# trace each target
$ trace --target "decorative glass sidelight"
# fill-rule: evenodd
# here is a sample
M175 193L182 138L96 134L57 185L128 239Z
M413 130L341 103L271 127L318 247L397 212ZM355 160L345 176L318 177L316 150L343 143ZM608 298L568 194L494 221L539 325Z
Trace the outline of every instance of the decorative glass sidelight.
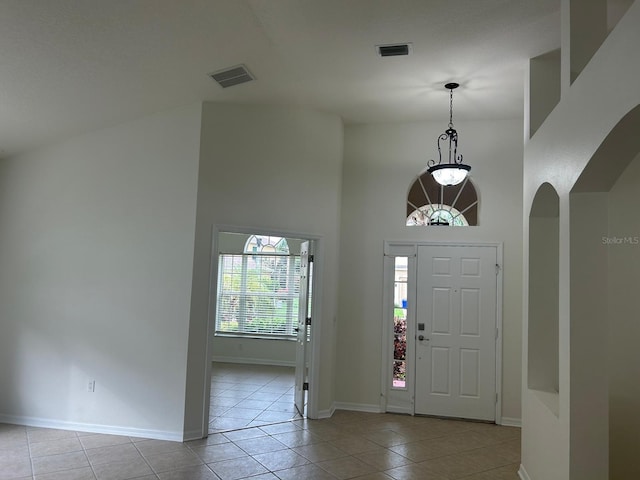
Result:
M394 282L393 335L393 365L392 388L406 388L406 361L407 339L407 313L408 257L395 257Z

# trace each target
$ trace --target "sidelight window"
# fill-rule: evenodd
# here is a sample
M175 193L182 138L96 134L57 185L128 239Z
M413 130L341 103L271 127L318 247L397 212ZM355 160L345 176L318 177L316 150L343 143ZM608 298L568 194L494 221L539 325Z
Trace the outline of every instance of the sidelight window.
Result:
M406 388L407 344L407 315L408 257L395 257L394 289L393 330L393 363L392 388Z

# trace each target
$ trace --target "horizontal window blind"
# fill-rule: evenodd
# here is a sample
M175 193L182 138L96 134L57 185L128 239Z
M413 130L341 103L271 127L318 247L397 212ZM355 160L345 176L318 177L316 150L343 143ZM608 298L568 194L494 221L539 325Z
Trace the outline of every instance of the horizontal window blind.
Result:
M216 324L216 334L261 336L270 337L292 337L298 320L300 257L291 255L245 254L220 254L219 259L219 269Z

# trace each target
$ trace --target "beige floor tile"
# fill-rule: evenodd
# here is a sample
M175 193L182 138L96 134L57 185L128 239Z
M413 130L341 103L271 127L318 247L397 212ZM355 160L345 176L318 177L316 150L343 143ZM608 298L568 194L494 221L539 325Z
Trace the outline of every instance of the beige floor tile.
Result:
M427 472L439 475L449 479L455 479L484 471L491 468L495 468L501 465L494 465L485 457L477 455L468 455L464 453L427 460L418 464Z
M297 414L292 411L279 411L265 410L257 416L256 420L260 421L271 422L279 422L283 421L290 420L296 416Z
M64 438L75 437L77 436L74 431L51 429L45 428L27 427L27 436L30 443L42 442L55 440Z
M368 452L376 452L385 451L386 449L371 441L356 435L350 435L327 442L328 443L349 455L353 455Z
M51 455L82 451L83 448L78 437L74 436L74 437L65 438L41 442L33 443L30 446L31 457L39 457Z
M382 472L376 472L368 474L352 478L354 479L352 480L391 480L392 477L389 476Z
M263 437L240 440L235 442L234 443L249 455L254 455L287 449L288 447L271 437L267 436Z
M6 465L16 461L23 460L30 460L30 451L28 445L22 445L20 444L11 448L6 448L0 451L0 465Z
M324 442L324 440L307 430L296 430L296 431L272 435L272 437L290 448L305 446Z
M94 435L88 435L80 437L80 441L86 450L87 449L96 448L101 447L115 445L131 443L130 437L124 436L114 435L96 434Z
M506 466L472 475L467 477L463 477L463 480L519 480L518 470L519 468L519 464L511 464Z
M409 439L391 430L382 430L374 433L364 434L365 438L381 446L385 447L389 447L402 444L409 442Z
M295 422L281 422L283 423L278 423L265 426L260 428L261 430L270 435L272 435L291 432L301 430L299 426L297 426Z
M269 473L265 467L257 461L251 458L243 458L239 459L233 459L209 464L209 467L223 480L236 480L254 476L260 474Z
M243 408L239 406L235 406L227 410L224 414L224 418L234 418L252 420L262 414L264 410L260 409Z
M220 478L213 473L209 467L205 465L200 465L193 467L187 467L167 472L159 473L158 476L161 480L217 480Z
M195 466L203 463L202 459L189 449L185 448L181 450L177 450L151 455L144 456L146 460L155 473L164 472L177 469L182 467Z
M440 439L443 443L447 443L453 449L457 452L462 452L484 447L494 445L496 444L495 439L481 433L470 431L453 435L448 435Z
M287 449L252 456L254 459L258 461L270 471L284 470L298 466L304 465L310 462L304 457L291 450Z
M197 447L211 445L216 445L231 442L224 434L220 433L213 433L208 435L208 437L201 439L189 441L186 444L187 446L192 447Z
M93 469L95 473L97 480L126 480L144 476L151 475L154 473L145 460L141 458L134 461L116 462L94 466Z
M217 445L202 447L190 448L194 453L206 463L221 461L241 457L247 457L247 454L241 449L233 443L226 443Z
M317 463L317 466L328 472L339 479L347 479L366 474L374 473L376 468L354 457L349 456L337 459L325 461Z
M143 456L155 455L158 454L184 450L186 447L183 443L179 442L166 441L162 440L144 440L140 441L136 441L133 443Z
M293 448L293 450L297 453L302 456L315 463L327 460L335 459L346 456L347 454L333 446L327 443L322 443Z
M338 425L330 423L323 423L320 421L309 421L303 428L312 433L317 437L323 440L328 441L334 440L350 435L350 433L342 428Z
M385 471L384 473L396 480L451 480L448 478L434 473L427 470L420 464L411 464Z
M217 417L209 423L210 428L209 429L210 432L217 432L237 429L241 429L247 427L251 422L246 419L231 418L221 417Z
M390 450L396 453L408 458L414 462L421 462L426 460L454 454L469 448L463 445L459 445L453 442L447 442L445 436L444 438L423 440L394 446L390 447Z
M265 437L269 435L260 428L257 427L253 428L249 428L223 433L222 435L231 441L236 441L254 438Z
M76 452L53 455L43 457L33 458L32 461L34 474L38 475L46 473L51 473L66 470L76 469L89 466L87 458L83 450L79 452Z
M11 480L23 477L31 478L32 470L31 461L28 456L26 457L22 457L10 459L4 461L0 461L0 480Z
M88 459L91 465L99 465L108 463L137 460L141 458L141 454L132 443L126 443L128 444L115 445L89 449L85 451Z
M520 463L521 457L521 449L520 440L518 439L496 445L494 448L510 463Z
M240 405L241 407L246 408L264 410L271 406L273 402L268 400L243 400Z
M412 463L410 459L389 450L385 450L381 451L370 452L354 455L360 460L374 467L376 470L381 471L387 470Z
M48 474L38 475L35 476L35 480L95 480L96 478L93 471L90 467L84 467L79 469L67 470Z
M211 398L210 405L213 406L227 407L230 408L235 406L242 400L228 397L222 397L219 395L216 396Z
M275 472L277 476L280 480L334 480L337 478L324 470L312 464L307 464L309 465L300 466L285 470Z
M516 427L500 426L494 424L478 423L471 423L470 430L480 432L494 438L500 442L516 439L519 439L521 435L521 429Z
M0 424L0 453L6 449L13 449L17 447L26 446L28 445L26 427L12 425Z

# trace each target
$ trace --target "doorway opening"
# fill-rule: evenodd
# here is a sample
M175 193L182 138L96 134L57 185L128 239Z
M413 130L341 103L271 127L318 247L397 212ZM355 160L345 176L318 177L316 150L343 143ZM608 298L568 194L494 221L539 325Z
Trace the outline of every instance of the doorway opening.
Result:
M500 244L444 244L401 242L385 242L383 318L383 357L381 395L381 410L390 412L473 419L501 423L501 348L502 248Z
M214 229L211 268L209 347L207 362L209 389L209 433L274 423L312 416L315 398L310 387L315 384L312 365L314 338L312 327L313 298L311 285L319 285L318 273L313 271L313 264L320 241L312 236L254 229L218 227Z

